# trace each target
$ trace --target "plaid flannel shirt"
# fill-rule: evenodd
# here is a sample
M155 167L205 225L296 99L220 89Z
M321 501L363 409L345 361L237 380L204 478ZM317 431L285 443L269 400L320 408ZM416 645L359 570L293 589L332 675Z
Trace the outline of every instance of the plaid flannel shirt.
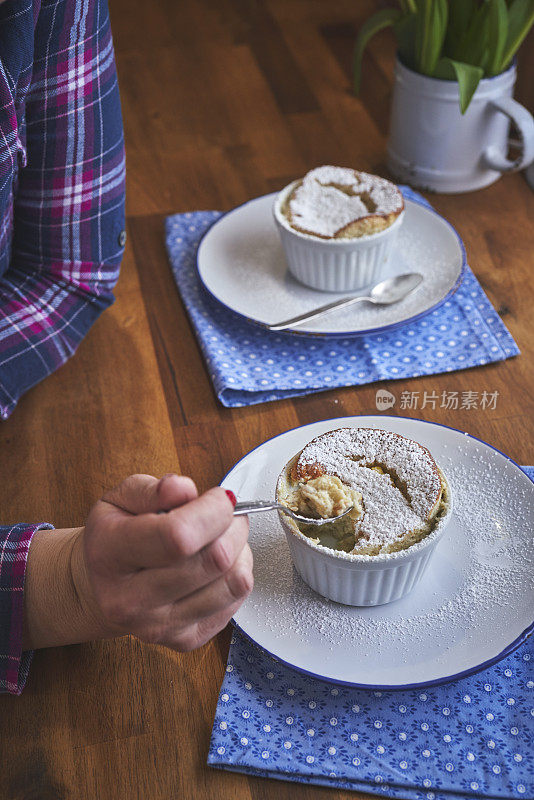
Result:
M125 167L122 121L108 11L106 0L7 0L0 4L0 416L5 420L13 410L20 395L65 362L102 311L111 304L124 246L124 189ZM33 532L40 526L18 525L0 528L0 691L21 692L29 664L29 656L21 657L22 597L26 557Z

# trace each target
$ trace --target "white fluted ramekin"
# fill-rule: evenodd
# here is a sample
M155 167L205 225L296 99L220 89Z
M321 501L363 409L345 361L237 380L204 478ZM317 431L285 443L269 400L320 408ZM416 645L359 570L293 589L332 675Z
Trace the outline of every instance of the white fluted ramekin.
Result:
M340 603L353 606L373 606L385 604L401 598L410 593L420 580L430 560L438 542L444 534L452 514L452 500L448 484L444 479L444 499L447 509L429 535L407 549L385 554L371 555L357 555L331 549L315 543L301 532L294 521L280 511L279 516L286 535L293 563L300 576L312 589L325 597ZM277 496L285 472L287 465L277 483Z
M377 233L356 238L323 239L299 232L292 228L282 210L285 200L299 181L295 181L283 189L276 198L273 208L274 217L281 239L290 272L303 284L322 291L340 292L358 290L385 277L387 264L405 213L404 208L395 221L387 228Z

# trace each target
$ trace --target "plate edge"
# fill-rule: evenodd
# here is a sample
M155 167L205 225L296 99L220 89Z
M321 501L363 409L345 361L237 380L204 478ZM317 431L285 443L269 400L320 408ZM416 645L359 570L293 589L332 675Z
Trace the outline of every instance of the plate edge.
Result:
M387 685L363 684L322 676L290 663L279 657L257 642L241 628L233 616L231 622L248 640L275 660L301 673L319 680L359 689L391 691L400 691L441 685L470 676L486 669L500 661L520 647L534 632L534 619L522 633L498 654L479 664L454 674L412 684ZM243 455L225 475L221 482L221 486L235 468L252 453L265 444L288 433L325 422L353 419L368 417L379 419L404 420L414 422L418 422L443 428L459 433L483 444L497 452L510 462L534 485L534 479L527 474L516 461L486 441L459 429L440 423L407 416L362 414L330 418L294 427L270 437Z
M371 328L355 331L329 331L325 332L300 330L277 332L289 336L309 336L314 338L355 337L393 331L405 325L411 324L426 316L433 311L439 308L453 296L460 286L465 276L467 269L467 255L462 239L453 225L436 210L425 202L420 202L412 198L404 197L405 202L412 203L417 207L422 208L438 217L451 229L458 241L462 258L462 262L457 279L446 295L429 308L403 320L375 328ZM195 256L195 264L196 272L202 287L212 299L228 311L255 326L268 331L268 323L264 323L232 308L216 296L206 284L201 274L199 264L199 254L204 240L214 226L230 214L257 200L278 195L277 191L250 199L239 205L225 212L210 224L200 239Z

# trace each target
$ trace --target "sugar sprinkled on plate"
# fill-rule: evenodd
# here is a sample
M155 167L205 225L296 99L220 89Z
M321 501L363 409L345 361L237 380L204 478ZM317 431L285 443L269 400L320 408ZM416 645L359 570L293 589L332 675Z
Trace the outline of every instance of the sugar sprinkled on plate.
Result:
M463 540L452 540L446 534L434 555L435 559L447 559L447 549L459 551L465 563L451 594L447 596L429 581L425 585L433 591L421 596L421 606L407 617L398 613L398 602L386 607L391 613L377 615L374 610L353 608L329 601L313 592L301 579L292 566L283 531L275 519L270 525L251 520L251 542L254 554L257 596L252 600L270 632L274 637L308 636L311 630L325 641L333 652L349 643L356 653L372 656L385 644L401 656L431 639L435 662L443 660L448 649L457 645L451 638L451 629L460 632L467 642L475 644L480 623L487 613L498 614L504 625L513 623L516 604L529 599L534 591L534 573L532 569L532 543L517 533L528 510L531 495L526 491L516 492L514 505L510 504L503 478L480 454L480 472L475 481L469 469L448 457L439 461L453 490L455 526L463 535ZM266 598L268 606L279 609L277 614L266 614ZM510 480L509 491L517 491Z

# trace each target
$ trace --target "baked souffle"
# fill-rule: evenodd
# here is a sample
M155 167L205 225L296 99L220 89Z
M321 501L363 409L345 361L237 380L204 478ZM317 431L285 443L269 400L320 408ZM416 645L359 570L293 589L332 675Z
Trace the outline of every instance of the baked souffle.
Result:
M305 177L297 182L282 204L281 212L292 229L301 233L322 239L353 239L378 233L391 226L403 211L404 205L402 194L394 184L380 177L348 168L329 166L322 166L307 173Z
M277 497L280 502L302 515L326 518L353 506L352 512L336 523L327 523L319 528L286 519L287 524L324 547L357 555L375 555L407 549L430 534L449 507L449 490L446 480L426 447L402 435L378 429L360 428L341 428L321 435L313 440L287 464L278 481Z

